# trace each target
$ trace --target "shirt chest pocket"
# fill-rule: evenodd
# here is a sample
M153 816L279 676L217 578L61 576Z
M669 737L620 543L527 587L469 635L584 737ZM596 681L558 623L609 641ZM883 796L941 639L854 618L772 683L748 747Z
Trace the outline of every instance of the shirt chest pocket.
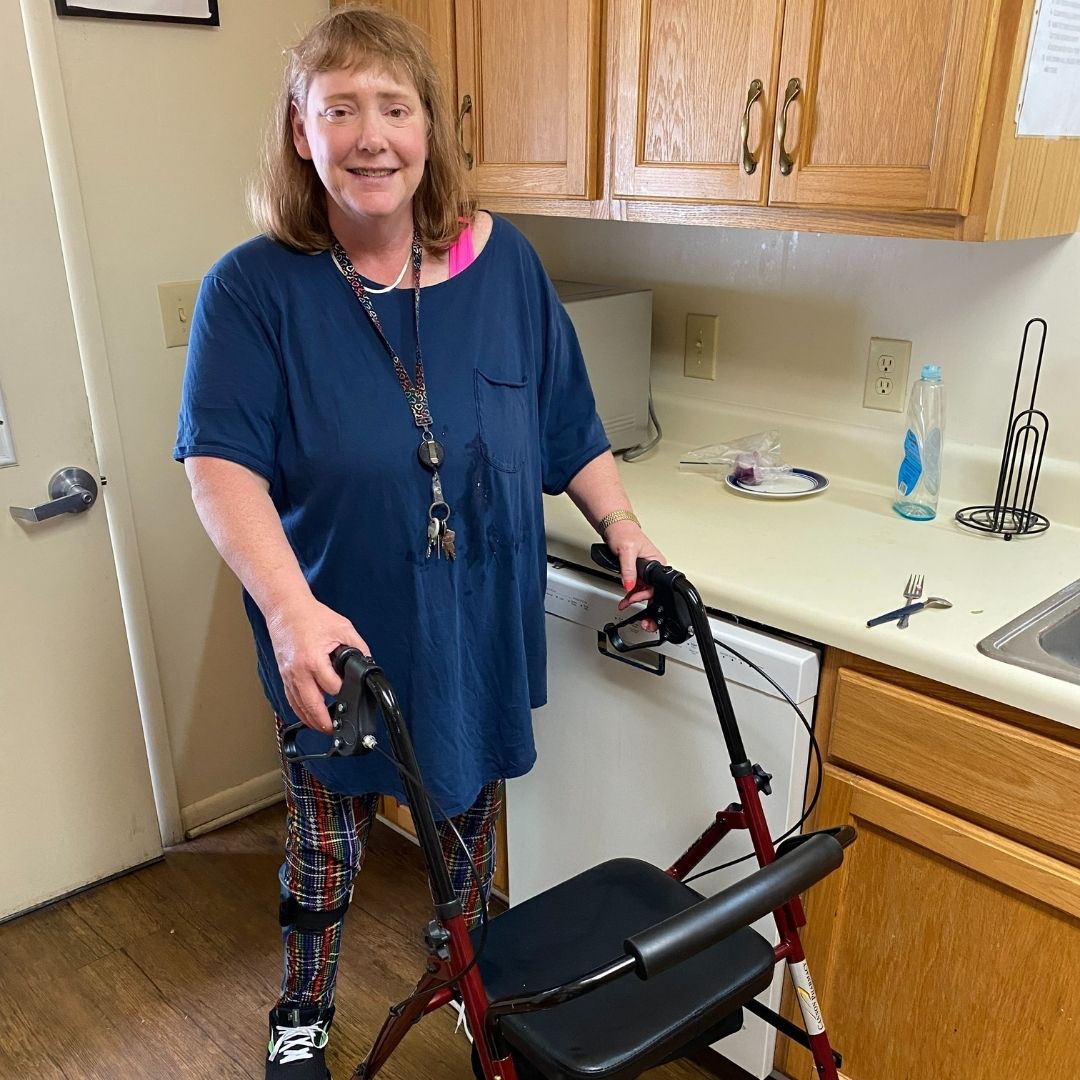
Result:
M485 460L496 469L507 472L516 472L521 468L525 460L531 430L528 379L516 380L492 377L477 369L473 374L481 449Z

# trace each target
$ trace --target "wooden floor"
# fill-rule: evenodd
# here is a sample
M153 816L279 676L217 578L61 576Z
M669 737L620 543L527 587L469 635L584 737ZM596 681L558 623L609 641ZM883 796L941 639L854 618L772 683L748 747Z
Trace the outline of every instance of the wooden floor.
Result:
M188 1078L235 1080L263 1077L267 1009L273 1004L280 978L280 935L277 919L277 869L281 859L284 808L279 805L170 851L162 862L0 926L0 1080L130 1080ZM345 1080L365 1054L389 1007L412 991L424 958L418 931L431 916L430 901L416 847L380 824L372 835L371 852L347 922L337 994L337 1015L327 1059L337 1080ZM472 1080L468 1046L446 1009L421 1021L378 1075L386 1080ZM681 1062L649 1073L648 1080L699 1080L712 1074Z

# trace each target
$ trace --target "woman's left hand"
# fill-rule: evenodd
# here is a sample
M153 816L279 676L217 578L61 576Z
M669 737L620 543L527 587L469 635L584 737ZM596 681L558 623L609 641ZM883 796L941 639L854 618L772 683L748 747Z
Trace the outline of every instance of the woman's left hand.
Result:
M653 589L638 580L637 563L640 558L654 560L666 565L666 559L638 525L628 520L614 523L607 528L604 538L607 546L619 560L621 580L626 593L618 606L620 611L638 603L646 602L653 597ZM642 628L651 632L657 629L655 622L650 619L641 619Z

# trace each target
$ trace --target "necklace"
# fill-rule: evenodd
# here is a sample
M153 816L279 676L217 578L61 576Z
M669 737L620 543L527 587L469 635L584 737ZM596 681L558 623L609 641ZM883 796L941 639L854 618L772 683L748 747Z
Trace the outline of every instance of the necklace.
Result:
M412 254L410 249L410 253L397 277L393 283L384 287L374 287L370 285L364 285L365 291L369 294L384 294L394 290L399 286L405 275L412 261Z
M409 259L413 267L414 319L416 346L414 375L411 379L400 358L386 336L368 294L374 292L386 292L396 287L404 275L404 269L395 284L384 289L371 289L365 286L343 246L336 240L331 249L334 262L351 287L391 360L398 380L410 409L415 426L421 430L421 439L417 454L420 464L431 473L431 500L427 512L426 559L435 553L437 558L455 559L455 532L448 526L451 510L444 497L439 470L445 459L444 447L435 438L431 430L434 422L429 408L422 357L420 333L420 284L423 249L418 234L415 230Z

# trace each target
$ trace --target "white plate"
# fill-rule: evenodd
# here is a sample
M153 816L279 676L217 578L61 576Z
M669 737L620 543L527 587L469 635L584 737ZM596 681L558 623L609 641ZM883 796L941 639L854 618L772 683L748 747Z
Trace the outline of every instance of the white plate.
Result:
M808 469L794 468L790 473L777 475L753 486L730 475L725 478L725 483L728 488L742 494L770 498L795 498L813 494L826 490L830 482L824 475Z

